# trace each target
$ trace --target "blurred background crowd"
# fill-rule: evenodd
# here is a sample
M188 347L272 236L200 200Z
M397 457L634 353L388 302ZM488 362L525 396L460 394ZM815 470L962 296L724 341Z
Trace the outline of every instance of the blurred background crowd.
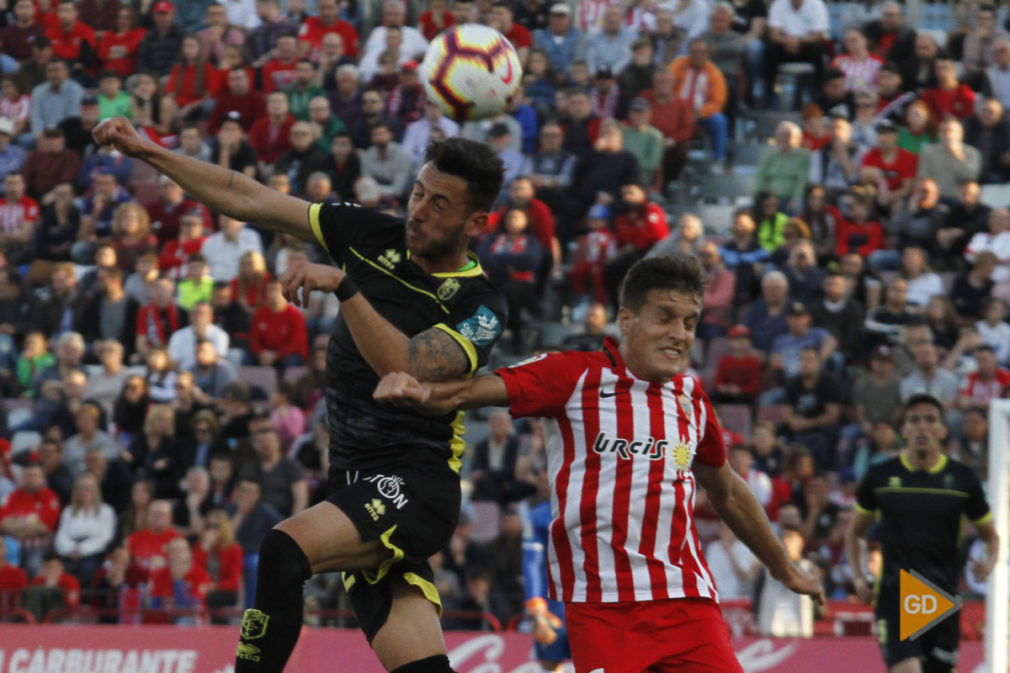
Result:
M510 301L510 320L492 364L499 365L547 348L597 349L614 330L617 286L627 267L648 254L697 253L708 275L693 371L717 404L731 463L754 489L796 560L818 568L833 598L847 601L852 585L841 542L857 482L867 467L900 451L901 400L927 390L948 404L949 452L987 477L988 403L1010 387L1010 185L1010 22L1004 8L973 0L906 7L898 3L785 0L378 1L332 0L11 0L0 12L0 437L0 582L6 614L92 614L113 622L142 607L170 607L177 622L208 608L227 621L253 596L259 540L272 525L322 498L327 468L324 375L327 336L339 307L335 297L316 293L306 309L287 304L276 279L294 260L328 261L322 248L210 212L146 165L94 144L89 133L103 119L123 115L151 139L185 155L246 173L275 189L316 201L351 201L401 215L428 142L458 135L489 143L504 161L507 182L484 235L475 244L484 269ZM485 412L470 414L462 478L467 501L453 542L432 561L447 609L484 612L506 625L522 612L522 547L529 510L549 498L542 425ZM417 71L428 42L445 26L476 20L507 35L525 64L521 92L497 118L457 124L426 99ZM763 577L749 552L709 515L700 496L701 535L724 598L756 600L762 630L808 633L812 608L770 609L788 598ZM305 593L310 608L344 607L338 578L323 575ZM484 619L450 611L447 626L481 628Z

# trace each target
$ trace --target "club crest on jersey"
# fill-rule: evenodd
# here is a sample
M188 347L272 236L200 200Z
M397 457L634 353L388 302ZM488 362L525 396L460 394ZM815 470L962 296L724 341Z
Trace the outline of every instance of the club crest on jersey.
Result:
M623 438L617 438L609 436L604 432L600 432L595 439L593 445L593 451L599 454L606 454L611 453L615 454L621 459L630 459L634 456L642 456L652 460L662 459L669 443L663 439L657 440L650 436L643 440L635 440L629 441Z
M379 494L391 502L398 510L407 504L408 500L402 492L403 486L403 479L398 476L372 475L364 480L375 484ZM375 518L373 511L379 511L373 506L372 511L368 512ZM384 514L385 508L384 506L379 514Z
M395 249L387 249L384 254L380 255L377 260L388 269L392 270L401 260L401 254Z
M452 298L461 287L459 281L454 278L448 278L441 284L437 290L437 295L438 299L444 302Z
M457 325L457 329L461 335L479 347L485 347L491 345L500 335L502 331L501 323L493 312L482 304L474 315Z
M678 397L678 402L682 411L686 415L689 422L693 419L693 405L691 400L684 394L680 394Z
M255 640L264 636L267 630L269 620L269 616L261 611L256 609L247 609L243 615L240 628L242 638L249 640Z

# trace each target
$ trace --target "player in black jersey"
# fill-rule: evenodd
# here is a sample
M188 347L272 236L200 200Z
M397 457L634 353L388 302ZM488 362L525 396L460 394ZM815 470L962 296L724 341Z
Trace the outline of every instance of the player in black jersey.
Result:
M451 673L439 622L440 602L426 558L445 546L456 526L460 506L459 459L463 449L461 415L433 418L375 402L371 397L381 374L406 370L423 380L443 381L471 374L485 363L507 317L505 300L487 281L476 257L467 251L469 240L485 228L489 211L503 184L503 164L488 146L457 138L430 147L410 197L406 222L352 205L313 204L275 192L239 173L175 154L140 137L126 119L114 118L95 128L95 139L152 165L210 208L234 218L321 243L337 262L336 266L298 264L281 276L287 298L299 304L311 290L334 291L342 305L328 348L325 395L330 426L330 490L327 500L279 524L262 542L254 608L244 613L235 673L281 673L302 628L302 585L315 572L341 571L359 623L384 668L395 673Z
M946 433L943 404L929 394L917 394L906 402L902 431L906 446L898 457L870 467L858 488L855 517L846 533L845 550L853 571L856 593L867 604L875 597L865 578L865 538L873 523L878 521L883 560L882 575L876 588L875 605L880 646L890 673L944 673L953 671L956 663L959 637L959 620L955 617L945 619L917 638L900 640L899 570L916 571L951 595L956 594L960 571L958 547L963 516L972 521L985 545L986 559L974 565L972 571L980 582L988 575L997 560L998 538L981 484L971 469L941 452Z

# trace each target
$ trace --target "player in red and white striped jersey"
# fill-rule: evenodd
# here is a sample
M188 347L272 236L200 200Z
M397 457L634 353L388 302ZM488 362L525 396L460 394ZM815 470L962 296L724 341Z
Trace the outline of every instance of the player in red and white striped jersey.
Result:
M701 309L702 284L700 263L691 255L644 259L629 270L621 290L620 342L608 341L601 352L545 354L490 375L457 382L422 384L405 373L388 374L376 389L375 398L435 413L490 405L509 406L513 416L541 416L555 426L548 447L553 517L549 553L551 598L565 602L567 625L576 672L637 673L647 670L740 671L717 603L717 589L701 551L692 515L696 490L703 486L714 509L780 581L795 591L823 599L818 582L792 564L771 528L761 506L743 480L727 464L719 425L706 394L685 371Z

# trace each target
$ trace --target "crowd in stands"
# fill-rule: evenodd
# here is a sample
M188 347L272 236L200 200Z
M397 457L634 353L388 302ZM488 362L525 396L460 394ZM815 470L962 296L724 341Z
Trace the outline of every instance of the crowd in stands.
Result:
M193 620L193 609L239 607L253 598L259 540L274 524L323 498L328 462L323 390L327 337L339 307L334 296L315 293L306 309L287 304L276 278L296 260L329 260L320 246L257 229L197 204L173 181L91 139L101 120L124 115L148 138L187 156L245 173L279 191L315 201L349 201L402 215L427 143L455 135L489 143L503 160L507 183L476 249L487 273L509 300L510 324L497 351L516 358L542 348L596 349L613 330L620 277L639 258L678 251L697 254L708 276L693 361L723 420L730 462L755 490L795 558L820 569L832 597L850 595L841 537L864 469L900 450L899 408L912 393L931 392L948 405L949 452L986 477L988 404L1010 388L1010 198L987 204L982 191L1010 179L1010 20L986 2L957 2L945 38L906 24L901 4L876 1L845 4L834 26L824 0L426 0L189 0L13 0L0 11L0 445L0 593L37 616L85 602L113 623L141 607L172 607L175 621ZM529 505L549 497L543 428L495 412L486 420L487 439L470 445L462 473L468 502L450 546L431 561L447 608L487 611L505 623L522 611L522 519ZM459 123L426 98L417 71L429 40L445 27L468 21L490 24L512 41L524 66L521 92L497 118ZM750 597L756 581L776 596L740 543L713 521L701 531L724 596ZM704 221L683 188L691 176L745 173L754 174L754 192L722 223ZM748 166L739 138L761 118L777 120ZM325 577L310 584L306 600L325 608L339 606L339 583ZM781 76L787 63L808 64L790 94Z

